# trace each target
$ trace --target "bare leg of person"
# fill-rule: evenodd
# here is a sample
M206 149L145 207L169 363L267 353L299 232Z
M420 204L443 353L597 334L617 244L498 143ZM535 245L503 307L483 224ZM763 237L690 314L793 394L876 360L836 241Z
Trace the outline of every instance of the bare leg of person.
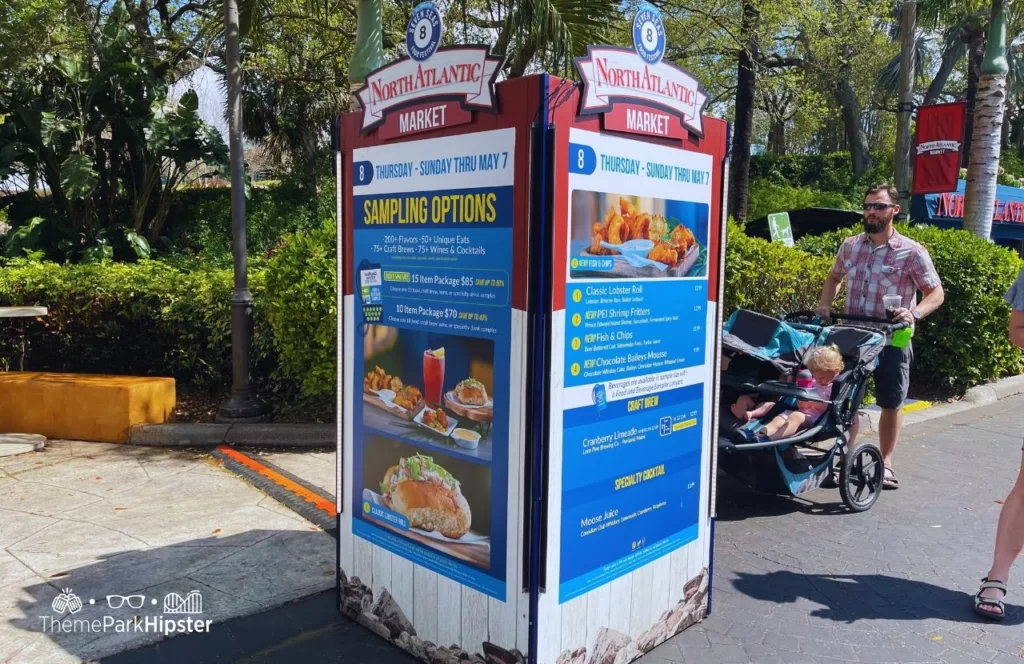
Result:
M895 409L882 409L879 422L879 440L880 448L885 466L892 467L892 457L899 438L903 421L903 412L902 407Z
M787 420L772 433L768 434L771 440L778 440L790 437L796 434L803 425L805 421L805 417L802 413L797 411L790 414ZM795 449L790 446L790 450Z
M1001 510L997 528L993 561L987 579L1007 582L1011 566L1024 548L1024 454L1022 454L1022 464L1015 484L1005 501ZM982 597L997 600L1002 599L1003 593L999 589L990 588L982 592ZM999 611L997 607L982 605L980 609L998 615Z
M787 425L787 421L784 417L780 415L771 420L760 433L773 440L777 438L776 433Z

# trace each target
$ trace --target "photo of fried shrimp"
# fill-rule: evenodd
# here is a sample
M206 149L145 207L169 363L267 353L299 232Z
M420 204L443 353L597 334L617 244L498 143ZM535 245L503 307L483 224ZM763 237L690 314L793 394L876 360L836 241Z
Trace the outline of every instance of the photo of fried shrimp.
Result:
M666 219L660 215L653 215L647 230L648 233L647 238L662 238L669 234L668 225Z
M364 393L374 393L384 390L391 390L396 394L392 403L409 411L413 410L422 400L423 396L420 389L411 385L405 385L400 377L387 374L381 367L377 366L364 377L363 384Z
M612 254L611 250L601 246L601 242L609 240L606 227L600 223L594 223L592 229L592 243L588 251L593 255L603 256Z
M641 210L626 196L618 195L618 205L609 206L602 221L595 221L591 228L591 244L587 250L589 254L598 256L619 255L618 251L602 246L602 241L611 244L622 244L631 240L652 240L654 245L646 258L673 267L680 264L685 258L689 249L697 243L692 231L683 224L677 224L670 232L668 222L665 217Z
M670 243L679 248L684 252L691 246L696 243L694 235L687 227L680 224L675 227L672 232L670 238Z
M422 420L425 425L442 433L446 433L449 425L448 419L446 413L442 410L428 410L422 415Z
M672 266L676 264L679 260L679 252L668 243L663 241L657 243L648 255L648 259Z

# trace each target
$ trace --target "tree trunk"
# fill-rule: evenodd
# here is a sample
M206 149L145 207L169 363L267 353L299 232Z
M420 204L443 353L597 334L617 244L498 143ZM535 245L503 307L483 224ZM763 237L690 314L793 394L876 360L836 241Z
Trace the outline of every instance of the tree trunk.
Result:
M733 217L740 223L746 223L749 204L749 178L751 145L753 129L754 101L756 90L756 78L754 67L757 45L752 33L758 18L758 13L751 0L745 0L743 4L743 15L742 28L747 40L745 47L739 52L738 59L737 87L735 105L735 122L730 167L730 209Z
M841 108L841 114L851 155L852 167L855 176L859 177L868 171L872 165L868 141L865 133L861 124L861 113L859 103L851 79L849 71L843 71L834 90L835 97ZM848 66L843 69L848 70Z
M909 196L911 137L910 131L916 66L916 14L917 4L916 0L904 0L902 7L901 34L901 51L899 87L899 101L901 106L898 116L895 157L895 185L899 195L901 208L900 217L905 220L909 212Z
M768 150L773 153L779 155L786 155L786 123L784 119L778 118L773 118L769 131L768 142Z
M972 142L969 158L964 209L964 228L988 240L991 235L998 177L1000 151L1007 92L1007 71L1005 27L1006 15L1002 0L993 0L987 48L979 70L979 77L975 103Z
M962 167L968 167L970 151L972 147L974 112L978 90L981 64L984 57L985 35L980 31L976 31L971 38L968 53L968 80L966 96L967 104L965 126L965 139L962 154Z

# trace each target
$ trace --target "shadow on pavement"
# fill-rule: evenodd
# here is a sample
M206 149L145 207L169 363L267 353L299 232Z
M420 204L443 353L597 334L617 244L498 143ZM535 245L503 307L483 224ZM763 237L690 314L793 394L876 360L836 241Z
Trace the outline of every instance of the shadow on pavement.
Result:
M810 493L816 500L831 499L833 502L812 502L801 496L786 496L754 491L747 486L721 471L718 475L718 494L716 506L717 510L716 521L741 521L748 518L773 517L786 515L798 512L813 515L827 516L852 514L842 502L838 490L820 489Z
M335 591L330 591L255 615L234 619L221 624L211 636L195 634L164 641L152 646L120 654L103 660L104 664L209 664L229 661L237 664L310 662L345 664L415 664L416 660L369 631L344 617L338 611Z
M849 623L864 620L884 620L907 621L938 619L972 623L990 623L973 612L973 595L924 582L881 574L825 575L779 571L762 574L738 573L732 583L737 591L751 598L777 604L789 604L804 598L825 606L809 612L815 617L838 622ZM1006 606L1007 617L1001 624L1008 627L1024 624L1024 607Z
M47 575L48 581L19 588L0 636L17 650L2 648L10 657L9 661L89 661L180 635L199 622L204 632L190 631L197 643L221 644L212 650L230 653L235 657L251 652L273 634L265 630L251 631L243 643L232 644L221 621L253 614L324 591L334 585L334 543L328 535L318 530L249 530L222 537L206 537L149 549L92 555L86 550L81 555L98 559L91 563Z

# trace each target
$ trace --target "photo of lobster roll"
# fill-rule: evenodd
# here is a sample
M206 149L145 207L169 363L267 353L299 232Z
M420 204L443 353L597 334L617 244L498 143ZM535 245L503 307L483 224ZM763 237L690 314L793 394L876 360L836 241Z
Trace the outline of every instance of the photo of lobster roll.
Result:
M446 470L435 462L432 457L420 454L400 459L399 464L388 469L380 486L381 494L386 504L392 509L407 518L411 527L431 532L436 531L451 539L459 539L469 532L471 524L471 509L462 493L460 483Z

